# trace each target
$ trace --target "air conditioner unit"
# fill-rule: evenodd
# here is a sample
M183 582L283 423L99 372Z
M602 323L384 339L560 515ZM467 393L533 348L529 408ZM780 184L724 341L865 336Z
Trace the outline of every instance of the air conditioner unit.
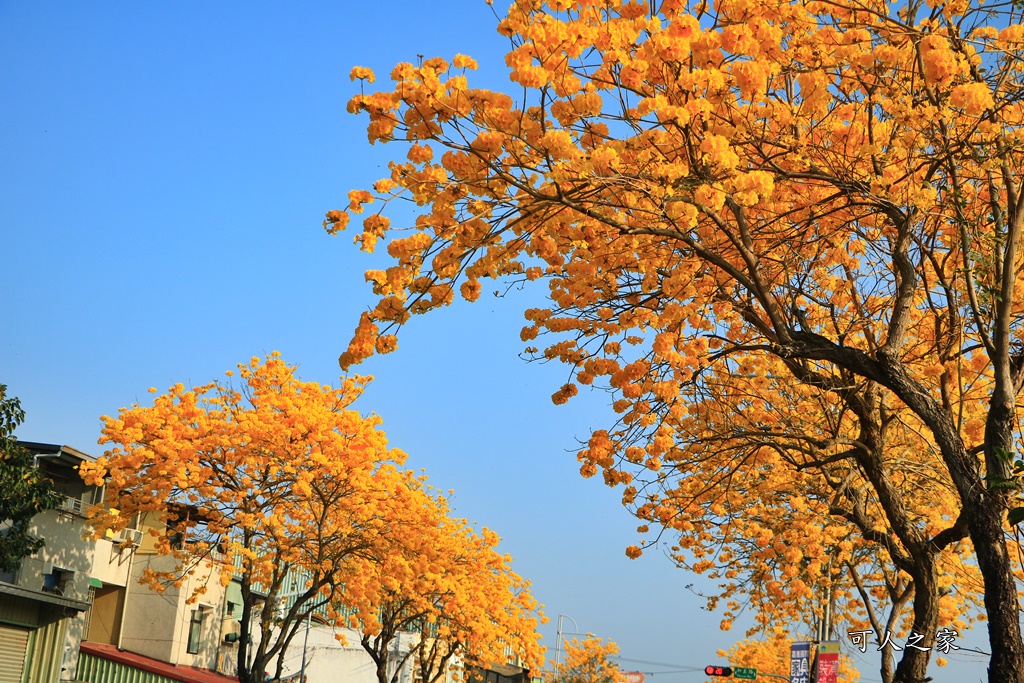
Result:
M140 545L143 538L143 531L136 529L126 528L119 531L115 539L116 542L126 545L136 546Z
M235 642L239 639L241 632L241 626L239 621L231 618L223 620L222 625L222 638L224 642L230 643Z

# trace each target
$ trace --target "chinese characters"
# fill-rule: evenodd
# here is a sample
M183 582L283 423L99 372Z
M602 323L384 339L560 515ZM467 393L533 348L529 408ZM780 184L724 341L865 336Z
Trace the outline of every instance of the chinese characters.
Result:
M884 640L878 646L876 650L880 651L886 647L901 651L908 647L928 652L932 647L926 647L920 644L925 639L925 635L911 630L904 647L897 645L892 639L892 631L886 630ZM935 649L947 655L950 651L961 649L953 643L959 635L956 630L944 627L936 632ZM867 651L868 638L872 630L848 631L851 642L863 653Z

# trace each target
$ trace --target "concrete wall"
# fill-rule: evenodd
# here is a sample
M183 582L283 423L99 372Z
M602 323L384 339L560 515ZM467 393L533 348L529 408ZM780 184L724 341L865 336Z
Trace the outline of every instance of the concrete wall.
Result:
M36 555L23 559L17 577L17 585L36 591L42 590L56 567L73 573L59 589L62 596L84 602L88 602L93 556L93 542L83 538L86 528L82 516L60 510L50 510L35 516L30 525L30 533L45 538L45 545ZM74 681L77 664L78 652L85 622L85 611L61 619L65 622L61 627L63 646L53 655L57 657L60 681Z
M306 655L306 676L308 683L333 683L338 680L347 683L377 683L376 666L369 654L360 646L360 633L356 630L326 626L313 622L309 630L308 643L305 638L305 628L300 628L284 658L283 676L287 676L300 673L304 648ZM419 636L402 633L394 645L396 658L407 651ZM413 683L411 661L406 663L399 677L399 683ZM389 667L389 674L394 670Z
M135 548L108 538L96 540L93 544L93 552L91 576L107 585L125 586L128 582L130 565Z
M45 539L45 545L36 555L23 559L17 578L17 585L33 590L44 590L44 576L57 567L75 572L72 578L65 584L62 594L67 597L82 601L87 601L93 558L92 542L82 538L86 529L83 518L67 512L48 510L34 517L29 528L30 533Z
M196 569L196 573L183 579L180 586L170 585L162 593L138 582L145 570L172 571L176 564L175 558L147 553L138 550L134 558L124 606L124 619L121 627L120 648L173 664L215 669L217 665L217 653L221 635L225 590L220 581L220 567L214 563L202 562ZM191 617L194 609L202 615L200 632L199 652L195 654L187 652ZM206 587L206 592L189 602L199 587Z

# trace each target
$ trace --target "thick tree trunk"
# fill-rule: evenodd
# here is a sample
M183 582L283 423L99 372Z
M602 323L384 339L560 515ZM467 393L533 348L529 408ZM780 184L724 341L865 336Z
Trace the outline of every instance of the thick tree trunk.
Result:
M914 587L913 613L914 617L912 632L925 636L920 641L913 643L909 638L891 681L895 683L922 683L928 680L927 672L936 633L939 627L939 617L938 594L939 588L935 556L931 552L923 551L914 556L915 564L913 575Z
M992 655L989 671L989 683L1024 683L1024 643L1020 626L1020 612L1015 583L1003 528L1003 516L1006 510L1005 493L988 490L988 482L982 477L976 458L968 454L952 417L937 404L930 400L902 366L884 357L880 360L885 368L883 383L914 409L930 428L940 449L967 516L968 531L983 578L984 596ZM989 474L999 476L1004 474L1004 467L997 453L998 449L1012 450L1016 423L1013 396L1006 390L1013 383L1003 380L1004 389L994 393L986 428L986 467Z
M893 667L893 658L891 654L886 652L882 654L882 664L880 670L880 675L881 673L883 683L892 683L894 674Z
M985 498L984 503L968 511L970 534L984 582L984 602L988 620L989 641L992 653L989 669L989 683L1024 683L1024 646L1020 624L1020 614L1016 587L1003 530L1003 508L993 496Z
M992 653L989 670L989 682L994 683L1024 683L1024 643L1020 626L1020 607L1004 530L1004 517L1006 513L1008 493L1001 489L989 489L977 496L977 503L968 508L968 525L984 584L984 602L988 619L989 640ZM1009 477L1009 467L1000 453L1014 451L1014 434L1016 426L1015 399L1011 391L1012 381L1008 376L998 383L993 396L985 432L985 459L988 484Z

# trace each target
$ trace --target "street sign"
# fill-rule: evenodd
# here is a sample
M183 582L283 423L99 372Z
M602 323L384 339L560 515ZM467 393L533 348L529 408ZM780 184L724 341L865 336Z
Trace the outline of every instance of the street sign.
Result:
M828 641L819 644L817 662L817 679L818 683L836 683L838 676L840 645L839 641Z
M743 679L756 680L756 668L734 667L733 672L734 677L738 679Z
M809 653L810 643L806 642L796 642L791 645L791 660L790 683L810 683L809 666Z

